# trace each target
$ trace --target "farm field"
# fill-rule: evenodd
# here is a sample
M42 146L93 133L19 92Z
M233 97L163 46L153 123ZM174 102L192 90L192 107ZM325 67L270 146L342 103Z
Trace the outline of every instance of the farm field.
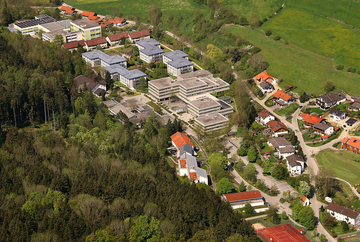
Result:
M328 149L320 152L316 157L318 164L323 167L332 170L335 176L343 179L347 181L353 185L359 183L360 177L360 156L352 153L348 151L336 151Z
M227 35L231 34L237 38L240 37L244 38L254 45L259 47L263 50L259 53L264 56L269 64L268 73L278 78L284 78L284 84L290 84L296 86L295 92L305 91L316 96L324 93L323 86L327 80L331 80L336 86L335 91L344 91L352 96L360 93L360 87L358 84L360 80L360 75L335 70L331 59L304 49L292 44L285 45L283 40L275 41L271 38L266 37L261 29L252 29L248 27L229 26L223 28L214 38L213 43L221 47L221 43L229 41ZM212 40L211 37L206 39ZM235 46L235 42L231 45Z
M341 23L316 15L312 13L290 8L284 8L280 13L272 18L261 26L264 31L271 30L273 36L279 35L283 39L300 47L311 51L335 59L335 65L341 64L345 66L345 70L348 67L360 68L360 51L357 47L360 36L360 33L352 28Z

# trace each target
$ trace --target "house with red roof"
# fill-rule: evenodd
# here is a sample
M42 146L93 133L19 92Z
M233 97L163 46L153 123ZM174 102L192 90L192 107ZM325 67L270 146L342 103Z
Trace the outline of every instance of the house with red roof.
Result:
M78 50L76 49L80 46L85 46L85 41L83 40L79 40L81 41L75 41L63 44L62 47L71 51L76 50Z
M356 154L360 154L360 139L359 139L352 137L350 139L345 137L342 141L342 149L350 151Z
M179 157L178 168L179 172L179 176L186 176L190 179L194 181L196 184L201 183L208 185L208 176L206 170L203 169L199 167L197 162L196 157L195 157L188 153L184 153Z
M150 34L149 30L143 30L141 31L129 33L129 38L132 43L136 43L138 41L146 39L150 39Z
M76 12L75 8L68 6L62 5L60 9L63 14L66 15L75 15L77 14L77 10Z
M243 208L248 203L253 207L266 205L264 199L261 194L259 190L253 190L255 191L250 191L237 193L223 194L223 199L228 202L229 202L232 208L234 209Z
M259 122L260 122L264 125L268 123L270 121L275 120L275 118L270 112L266 110L262 110L259 114L258 112L258 118L257 118Z
M270 130L272 134L273 137L278 137L287 135L289 132L288 127L287 129L286 125L279 121L273 120L272 120L268 122L267 121L266 125Z
M128 38L129 36L127 32L122 32L124 33L114 34L116 35L107 36L106 38L110 46L118 45L120 42L121 38Z
M256 230L257 234L266 242L311 242L308 238L303 235L303 230L294 228L291 224L287 223L288 224L281 224L276 226L265 228L261 228Z
M255 76L254 79L255 79L259 82L263 82L266 81L270 83L276 83L276 79L271 76L265 71L263 72L262 72Z
M305 114L307 113L302 113L298 116L300 116L300 120L302 120L304 125L307 127L313 127L315 124L320 123L325 123L325 120L322 118L315 115Z
M275 99L275 101L278 105L283 106L295 101L295 98L294 98L290 95L280 90L277 90L273 95L273 96Z
M92 16L97 16L97 14L93 12L88 11L84 11L80 14L85 18L88 18Z
M301 201L303 206L309 206L310 205L310 201L307 197L303 196L300 198L300 202Z
M105 26L110 25L108 24L113 24L113 26L118 27L124 26L126 23L126 19L122 18L116 17L113 19L109 19L105 22Z
M94 39L86 41L85 42L85 47L87 50L88 51L96 49L96 48L98 45L102 48L103 48L107 47L107 43L108 43L105 37L102 37Z
M194 145L186 134L179 132L177 132L170 137L172 141L173 146L176 147L177 150L180 150L181 147L186 144L191 146L194 147L195 147Z

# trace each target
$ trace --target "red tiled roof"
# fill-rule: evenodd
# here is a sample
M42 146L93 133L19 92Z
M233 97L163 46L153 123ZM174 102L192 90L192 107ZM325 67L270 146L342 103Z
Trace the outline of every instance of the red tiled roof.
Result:
M97 14L93 12L85 11L84 10L81 14L81 15L89 18L91 16L96 16Z
M74 8L67 6L64 5L59 9L65 12L65 14L73 14L75 12L74 9Z
M263 110L257 115L264 119L270 115L272 114L266 110Z
M77 48L80 43L80 46L85 46L85 44L84 40L79 40L81 41L76 41L63 44L64 48L69 49Z
M310 242L310 240L304 236L301 232L302 232L302 230L298 230L292 226L288 223L287 224L283 224L267 228L257 229L257 234L264 240L268 242L270 241L273 242Z
M335 130L339 130L339 127L334 127Z
M132 33L129 33L130 38L133 39L139 38L145 36L149 36L150 34L148 30L143 30L141 31L136 32Z
M121 24L124 20L124 18L115 17L113 21L113 24Z
M96 23L102 22L104 20L100 18L96 18L98 19L92 19L90 20Z
M101 23L100 26L104 28L107 26L106 23Z
M190 179L194 180L197 179L197 173L195 172L190 172Z
M293 97L289 95L280 90L279 90L274 94L273 95L274 97L278 99L279 98L283 99L283 100L287 101L291 98Z
M273 131L276 132L279 130L282 129L288 130L288 129L285 124L284 124L281 122L274 120L269 121L266 125Z
M264 81L268 79L271 79L272 81L273 77L272 77L268 74L265 72L261 72L261 73L255 76L255 79Z
M227 201L232 202L245 200L254 199L258 199L262 198L261 192L257 190L255 191L250 191L237 193L225 194L224 195Z
M128 38L129 34L128 36L128 33L124 32L122 33L121 33L109 36L108 37L110 41L114 41L119 40L123 37Z
M303 121L311 124L314 125L323 121L324 119L319 117L315 115L304 114L306 115L304 116L303 117Z
M360 148L360 139L359 139L352 137L351 136L350 140L347 141L347 145L354 146L352 147ZM343 140L344 142L345 137Z
M101 37L99 38L94 39L86 41L85 40L85 44L88 46L93 46L95 45L107 43L107 41L105 37Z
M307 198L308 197L303 196L299 199L304 202L305 202Z
M345 137L344 137L342 141L342 143L346 143L349 139Z
M187 135L184 135L186 134L179 132L177 132L170 137L171 139L179 150L181 147L182 146L186 144L190 145L194 147L194 145L190 140Z
M183 159L181 161L180 159L180 164L181 168L186 168L186 161L187 160Z
M329 137L329 135L325 135L320 137L322 138L320 139L325 139Z
M299 116L304 118L304 117L308 115L309 114L303 113L302 112Z

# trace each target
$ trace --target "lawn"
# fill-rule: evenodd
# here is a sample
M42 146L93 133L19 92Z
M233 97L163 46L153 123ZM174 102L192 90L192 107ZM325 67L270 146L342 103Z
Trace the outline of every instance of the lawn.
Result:
M360 156L355 154L348 151L336 151L327 149L320 152L316 157L318 164L323 167L332 170L335 176L343 179L347 181L353 185L359 183L360 179Z
M280 115L288 117L289 116L293 114L299 107L300 106L296 103L294 103L284 108L279 109L275 110L275 114L276 113Z
M272 31L273 36L280 35L282 39L307 50L335 59L335 65L342 64L346 67L354 67L358 69L360 68L360 51L357 47L360 36L360 33L352 28L343 24L303 10L290 8L284 8L281 12L262 25L261 29L265 31L269 29Z
M260 19L267 17L271 14L275 12L283 3L283 1L279 0L256 1L252 0L242 1L234 0L226 0L222 2L224 3L223 4L226 8L235 10L236 11L240 11L241 15L245 17L250 18L253 13L255 13L259 15Z
M331 80L336 86L335 91L339 91L343 90L351 95L360 93L360 85L358 85L360 79L360 75L344 72L346 71L336 71L333 66L333 61L329 58L324 57L320 55L293 45L293 43L286 45L281 41L274 41L273 38L269 38L264 35L263 30L255 29L248 27L229 26L221 30L222 36L230 33L237 37L241 37L246 39L253 44L261 48L263 50L259 53L265 57L269 64L268 73L278 78L283 78L285 83L298 87L294 91L299 92L304 91L315 96L317 96L324 93L323 86L327 80Z
M309 108L305 110L305 112L310 114L314 113L318 115L318 116L322 116L323 114L327 112L328 111L325 111L320 108Z

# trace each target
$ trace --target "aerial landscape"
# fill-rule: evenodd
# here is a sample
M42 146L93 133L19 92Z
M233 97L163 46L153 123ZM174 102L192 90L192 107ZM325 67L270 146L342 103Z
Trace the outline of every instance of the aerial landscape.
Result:
M205 242L271 242L360 242L360 20L360 2L356 0L290 0L285 2L278 0L133 0L1 0L0 5L0 83L3 91L0 100L0 241L41 241L173 242L178 241Z

